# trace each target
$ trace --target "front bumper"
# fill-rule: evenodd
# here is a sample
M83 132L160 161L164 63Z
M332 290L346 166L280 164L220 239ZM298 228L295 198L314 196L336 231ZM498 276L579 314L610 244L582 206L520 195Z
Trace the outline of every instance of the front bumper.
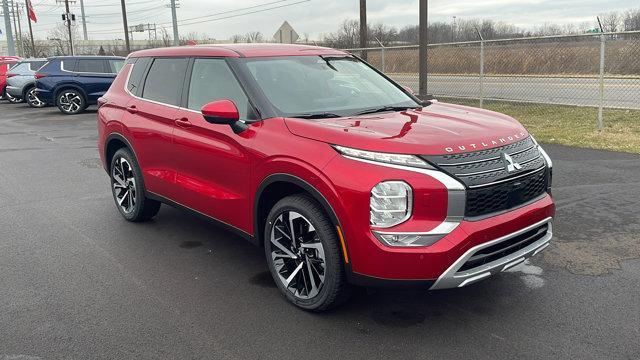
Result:
M512 268L545 249L549 244L553 234L553 221L551 217L497 239L472 247L461 256L441 275L430 289L432 290L463 287Z

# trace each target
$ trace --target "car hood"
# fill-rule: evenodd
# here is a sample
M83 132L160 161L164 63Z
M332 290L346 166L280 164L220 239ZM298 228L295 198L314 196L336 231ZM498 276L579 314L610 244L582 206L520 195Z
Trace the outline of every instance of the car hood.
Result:
M486 110L444 103L435 102L431 105L421 109L361 116L315 120L309 120L288 118L284 120L292 134L299 136L332 144L372 151L409 154L435 155L478 151L503 146L526 138L528 134L525 128L514 119L509 116Z

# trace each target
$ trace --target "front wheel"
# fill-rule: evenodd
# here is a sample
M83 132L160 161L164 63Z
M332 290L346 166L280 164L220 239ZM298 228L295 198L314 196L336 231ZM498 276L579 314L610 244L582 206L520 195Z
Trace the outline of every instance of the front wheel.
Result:
M309 197L299 195L284 198L275 205L268 216L265 228L265 253L271 274L280 290L290 302L303 309L311 311L323 311L334 307L345 301L349 297L350 289L346 279L341 249L335 228L319 204Z
M7 92L5 95L7 100L11 103L13 104L22 103L23 101L23 99L18 97L15 97L10 94Z
M111 161L111 169L110 174L113 197L120 214L128 221L135 222L142 222L147 221L154 217L160 211L161 203L146 197L144 183L139 166L129 150L123 148L117 151L114 155Z
M37 95L36 88L34 87L30 87L26 92L26 100L28 105L33 108L42 108L46 106L45 102L41 101Z
M85 110L87 106L83 94L76 90L72 89L62 90L58 95L57 100L58 109L63 113L67 115L73 115L78 114Z

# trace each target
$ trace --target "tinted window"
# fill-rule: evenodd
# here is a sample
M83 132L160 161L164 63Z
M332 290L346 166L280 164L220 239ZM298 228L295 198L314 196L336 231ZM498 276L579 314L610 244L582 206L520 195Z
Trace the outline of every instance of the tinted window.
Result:
M117 74L121 70L124 65L124 60L116 59L118 60L108 60L109 69L111 73L113 73Z
M35 62L30 62L30 68L32 71L36 71L42 67L46 64L46 61L33 61Z
M134 95L139 96L141 95L142 83L143 77L148 66L151 61L151 58L130 58L127 62L127 64L134 64L129 77L129 81L127 85L128 90Z
M187 65L187 59L178 59L172 58L170 59L155 59L152 64L146 79L143 91L143 98L171 105L179 105L179 96L186 71Z
M78 59L76 66L76 72L92 73L105 73L104 64L104 60L90 59Z
M227 99L234 101L239 110L241 119L247 119L252 120L256 118L246 95L229 67L225 60L221 59L195 59L189 89L189 93L188 108L194 110L200 110L202 106L211 101Z
M27 63L20 63L15 65L10 68L10 72L17 74L27 71L28 71L28 68L29 64Z

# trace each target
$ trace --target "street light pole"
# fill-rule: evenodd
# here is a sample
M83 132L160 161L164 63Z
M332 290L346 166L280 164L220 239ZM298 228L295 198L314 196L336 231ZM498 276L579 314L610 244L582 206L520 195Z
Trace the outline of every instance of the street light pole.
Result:
M87 30L85 13L84 0L80 0L81 15L82 21L83 31L83 35L84 41L88 41L88 34Z

